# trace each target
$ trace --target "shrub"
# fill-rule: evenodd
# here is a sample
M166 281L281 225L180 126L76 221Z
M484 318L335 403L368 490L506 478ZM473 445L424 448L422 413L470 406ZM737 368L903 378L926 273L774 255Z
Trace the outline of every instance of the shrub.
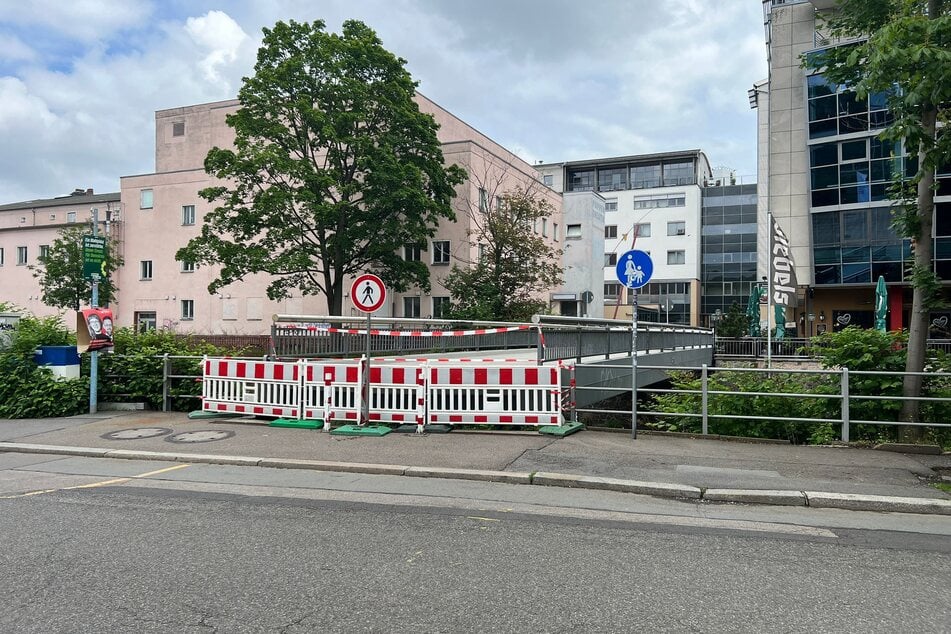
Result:
M9 353L0 355L0 418L34 418L57 417L76 415L88 410L89 381L85 378L58 380L49 369L37 366L31 357Z

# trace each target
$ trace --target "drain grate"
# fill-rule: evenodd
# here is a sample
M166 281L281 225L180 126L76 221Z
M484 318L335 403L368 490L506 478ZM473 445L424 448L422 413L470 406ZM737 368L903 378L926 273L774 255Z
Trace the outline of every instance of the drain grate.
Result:
M101 436L102 438L110 440L131 440L149 438L170 434L172 430L167 428L153 427L147 427L143 428L134 428L110 432Z
M176 443L198 443L211 442L226 439L234 436L236 432L224 430L202 430L198 431L192 431L179 433L164 437L166 441Z

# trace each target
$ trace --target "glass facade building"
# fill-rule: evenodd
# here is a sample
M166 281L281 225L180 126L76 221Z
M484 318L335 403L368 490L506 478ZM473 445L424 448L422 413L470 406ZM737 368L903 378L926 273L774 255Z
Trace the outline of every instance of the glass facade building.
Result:
M702 296L701 307L704 323L709 323L709 316L719 311L725 315L734 302L745 308L752 286L757 283L757 187L756 183L717 187L702 188L702 220L701 269Z

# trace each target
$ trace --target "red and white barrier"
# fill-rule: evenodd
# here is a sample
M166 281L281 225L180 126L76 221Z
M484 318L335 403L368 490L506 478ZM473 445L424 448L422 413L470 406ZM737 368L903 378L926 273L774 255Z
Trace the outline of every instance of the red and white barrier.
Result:
M297 418L300 412L301 394L301 362L278 362L230 359L207 359L203 361L202 411Z
M417 364L403 365L380 364L376 363L370 367L369 415L370 422L406 424L415 422L419 432L419 425L424 423L420 416L420 408L425 405L425 366ZM426 416L424 410L421 416Z
M471 366L453 367L448 365L430 366L428 372L427 402L430 423L453 424L557 425L562 425L561 371L559 367L509 364L504 366L490 367Z
M306 363L303 377L301 419L323 419L326 428L334 419L351 423L359 420L361 405L362 365L360 360L352 361L317 362Z

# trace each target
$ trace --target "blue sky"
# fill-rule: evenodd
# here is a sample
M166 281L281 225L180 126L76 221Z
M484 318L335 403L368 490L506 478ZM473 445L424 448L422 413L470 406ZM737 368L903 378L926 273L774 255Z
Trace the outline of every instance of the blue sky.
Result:
M746 89L766 75L761 6L759 0L596 0L586 3L567 0L483 0L479 3L441 0L240 0L215 2L176 0L0 0L0 204L63 195L78 187L117 192L120 176L154 171L154 110L235 97L242 77L251 72L262 29L280 20L325 20L330 30L338 30L343 19L361 19L377 31L387 48L405 59L422 93L532 163L698 148L705 149L713 166L728 166L744 177L755 175L755 111L749 110Z

